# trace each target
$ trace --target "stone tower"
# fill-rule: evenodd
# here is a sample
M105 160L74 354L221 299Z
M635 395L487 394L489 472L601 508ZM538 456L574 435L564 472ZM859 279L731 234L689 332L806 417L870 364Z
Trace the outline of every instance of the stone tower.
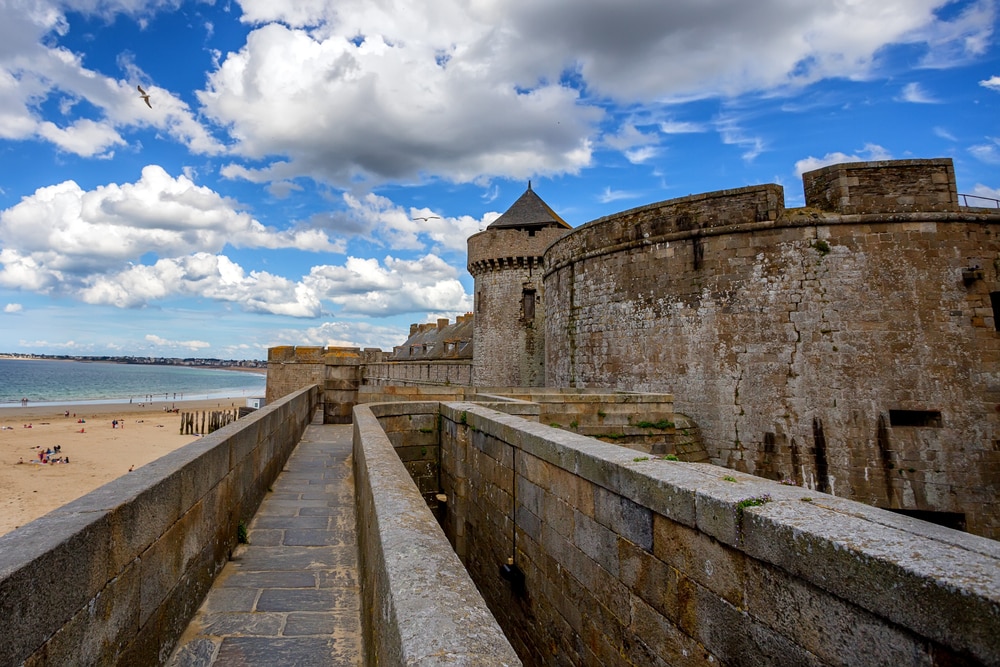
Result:
M546 248L572 228L532 190L529 182L527 190L511 207L484 231L468 239L468 269L475 282L475 295L473 385L483 387L543 386L545 381L544 320L542 258Z

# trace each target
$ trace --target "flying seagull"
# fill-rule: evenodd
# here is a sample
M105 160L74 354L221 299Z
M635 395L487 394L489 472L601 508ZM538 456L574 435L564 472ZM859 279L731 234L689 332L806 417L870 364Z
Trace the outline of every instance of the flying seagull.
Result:
M428 221L430 219L441 219L440 216L428 216L426 217L415 217L411 219L415 221L418 220Z
M141 98L143 99L149 108L153 108L150 102L150 96L146 92L141 86L142 85L137 85L137 88L140 93Z

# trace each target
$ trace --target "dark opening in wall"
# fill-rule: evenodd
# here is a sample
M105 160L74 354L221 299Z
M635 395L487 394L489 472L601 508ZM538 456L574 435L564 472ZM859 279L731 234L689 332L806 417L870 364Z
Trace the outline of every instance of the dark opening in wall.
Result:
M886 508L890 511L956 530L966 531L966 517L964 513L909 509L894 509Z
M1000 291L995 291L990 293L990 298L993 315L995 329L1000 332Z
M942 425L941 412L932 410L889 410L890 427L931 427L940 428Z
M701 268L704 257L704 246L700 237L695 237L692 239L693 261L693 269L698 270Z
M532 289L524 289L522 293L522 317L527 320L533 320L535 317L535 300L536 290Z
M816 489L821 492L826 493L830 491L828 472L827 447L822 423L819 418L814 418L813 425L814 447L816 478Z

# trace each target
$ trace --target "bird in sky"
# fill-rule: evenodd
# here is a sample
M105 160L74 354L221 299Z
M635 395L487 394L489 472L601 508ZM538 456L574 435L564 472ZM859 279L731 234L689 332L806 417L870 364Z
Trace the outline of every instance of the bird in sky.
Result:
M149 108L153 108L150 101L150 96L146 92L141 86L142 85L137 85L137 88L140 93L141 98L143 99Z
M428 216L426 217L415 217L411 219L415 221L418 220L428 221L430 219L442 219L438 216Z

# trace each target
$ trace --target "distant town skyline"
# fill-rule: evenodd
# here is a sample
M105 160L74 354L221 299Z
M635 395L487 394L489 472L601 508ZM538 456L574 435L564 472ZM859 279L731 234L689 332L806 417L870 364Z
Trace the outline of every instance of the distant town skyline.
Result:
M523 193L528 184L573 227L627 208L702 192L773 182L784 186L787 207L802 206L801 173L838 161L952 157L960 191L993 206L1000 200L1000 54L997 44L998 0L887 0L853 3L609 0L475 2L237 0L223 3L200 0L13 0L0 6L0 311L0 349L19 354L264 359L273 345L344 345L390 349L406 339L410 324L472 311L472 280L466 270L466 239L493 221Z

